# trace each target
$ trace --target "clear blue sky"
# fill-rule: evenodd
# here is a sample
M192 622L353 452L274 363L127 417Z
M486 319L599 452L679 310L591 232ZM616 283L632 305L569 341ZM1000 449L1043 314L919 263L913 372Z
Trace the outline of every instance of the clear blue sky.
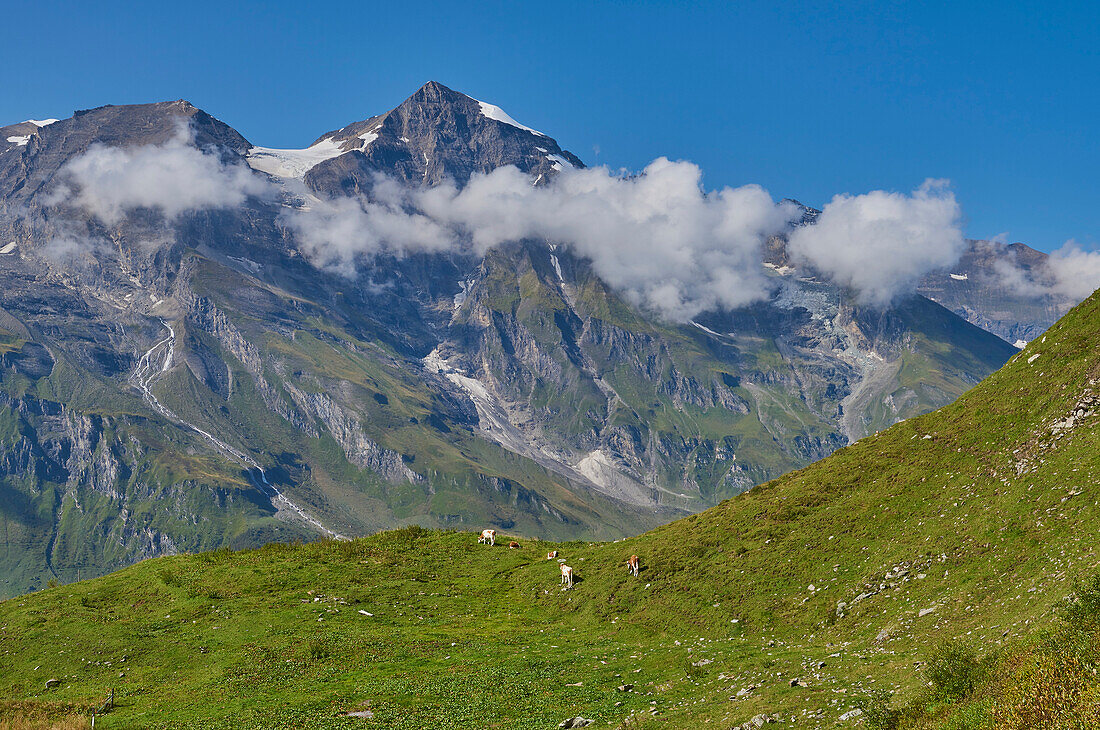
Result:
M950 177L968 218L967 235L986 238L1002 232L1046 251L1071 238L1090 245L1100 240L1100 53L1100 8L1096 2L865 2L585 3L283 2L98 3L0 0L3 19L1 121L69 116L75 108L185 98L234 126L256 145L302 147L327 130L389 109L430 79L503 107L520 122L544 131L587 162L636 169L659 155L695 161L705 170L707 187L759 182L777 197L791 196L820 207L834 194L880 188L909 191L927 177Z

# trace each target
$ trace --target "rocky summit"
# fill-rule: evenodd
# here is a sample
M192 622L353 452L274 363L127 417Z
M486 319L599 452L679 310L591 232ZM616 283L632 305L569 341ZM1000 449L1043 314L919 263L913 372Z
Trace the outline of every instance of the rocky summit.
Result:
M784 235L772 238L759 254L771 291L767 300L674 324L638 305L598 275L590 260L553 241L521 238L495 247L380 253L354 272L315 264L293 215L367 200L401 211L392 189L458 189L491 171L512 165L536 187L584 163L545 134L521 125L500 108L430 82L394 109L321 135L303 149L263 148L187 101L89 109L61 121L25 122L0 128L0 396L7 406L0 417L1 596L101 574L145 557L322 537L353 537L395 527L494 528L543 539L616 539L695 513L906 419L949 404L1016 353L1009 341L1034 339L1068 303L1015 296L976 275L985 262L978 254L887 307L870 307L786 253ZM166 204L136 180L127 206L114 199L110 176L122 162L152 165L150 149L171 157L182 171Z

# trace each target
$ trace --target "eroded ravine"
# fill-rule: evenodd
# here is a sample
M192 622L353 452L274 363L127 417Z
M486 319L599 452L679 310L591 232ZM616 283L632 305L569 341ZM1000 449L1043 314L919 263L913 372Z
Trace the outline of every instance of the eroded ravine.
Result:
M203 437L215 448L245 467L253 484L268 496L279 512L286 512L330 538L347 539L323 524L305 509L291 500L284 493L269 482L265 471L253 457L235 448L202 428L183 419L160 402L152 390L152 386L158 377L167 372L172 365L176 335L173 327L166 320L160 320L169 332L167 337L159 341L143 354L129 380L136 387L141 391L145 400L158 414L191 430Z

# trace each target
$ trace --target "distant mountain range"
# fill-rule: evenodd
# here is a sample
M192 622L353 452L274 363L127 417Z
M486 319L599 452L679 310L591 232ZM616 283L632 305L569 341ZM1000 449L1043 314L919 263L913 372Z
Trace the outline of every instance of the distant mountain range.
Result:
M354 278L311 264L286 214L350 196L377 197L378 173L407 186L429 187L512 165L540 186L580 159L497 108L432 82L393 110L325 134L301 151L257 147L227 125L183 101L85 110L68 119L27 122L0 128L0 393L0 475L0 595L98 574L150 555L331 535L357 535L403 524L465 528L489 526L546 538L616 538L695 512L908 417L944 406L1008 360L1015 340L1032 340L1072 304L1046 295L1024 296L997 282L997 260L1041 267L1043 253L974 241L957 269L929 275L915 294L884 310L858 306L850 294L787 257L784 236L774 237L760 254L773 288L769 300L739 309L704 313L685 325L671 324L634 306L598 276L589 261L552 242L520 239L487 252L380 254ZM235 204L187 208L170 217L150 206L93 216L64 186L73 161L100 155L92 172L110 181L115 149L131 154L165 144L204 152L195 183L180 184L179 198L205 195L204 169L232 175L246 193L261 181L278 184L278 196L244 194ZM114 212L107 188L93 202Z
M1048 255L1020 243L1007 244L981 240L972 241L956 266L951 269L934 272L922 280L917 291L922 295L946 307L973 324L997 335L1021 348L1040 335L1071 309L1078 302L1054 292L1035 293L1022 290L1002 275L1005 267L1027 273L1043 271Z

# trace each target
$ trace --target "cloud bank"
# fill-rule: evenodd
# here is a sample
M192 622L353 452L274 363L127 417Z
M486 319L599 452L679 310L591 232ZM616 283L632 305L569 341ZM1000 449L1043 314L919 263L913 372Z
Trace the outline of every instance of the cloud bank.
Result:
M591 262L596 273L633 303L674 321L686 322L705 310L739 307L768 297L770 283L761 270L761 245L769 236L786 232L801 213L794 204L774 202L768 192L756 185L705 191L697 165L658 158L637 175L623 176L604 167L564 170L548 184L537 186L514 166L475 176L462 189L450 182L429 189L409 188L379 174L368 198L315 199L309 207L284 211L280 217L304 255L316 266L353 275L379 255L462 251L480 254L505 242L530 239L561 245ZM923 275L955 264L965 248L959 206L945 181L929 180L909 194L875 191L861 195L838 195L824 208L814 224L795 228L788 237L791 257L840 285L852 288L861 303L882 307L912 290ZM158 209L170 221L188 210L239 207L248 197L276 198L279 187L242 164L224 164L218 156L196 149L184 127L178 136L163 145L128 148L95 146L63 167L52 201L78 205L111 226L136 209ZM1057 291L1078 300L1100 283L1100 255L1069 244L1052 255L1042 272L1027 272L1007 264L1000 275L1024 291ZM55 248L63 255L76 245L65 238Z
M458 245L480 253L507 241L537 239L570 247L576 254L590 259L598 275L634 303L681 322L715 307L737 307L765 297L769 288L760 268L760 246L768 236L781 232L798 213L792 204L776 204L762 187L751 185L706 193L701 186L701 170L693 164L659 158L634 177L620 177L603 168L563 171L548 185L537 187L518 168L506 167L473 177L462 190L449 183L429 189L408 190L384 179L375 187L372 202L340 200L287 214L288 223L302 242L304 252L317 264L347 271L354 268L357 259L387 252L435 251Z
M403 189L394 182L380 178L375 188L375 198L371 201L352 197L317 201L308 208L285 212L280 218L293 231L300 250L314 265L350 276L355 275L359 264L380 254L403 255L420 252L440 252L452 249L458 245L454 232L430 217L410 209L412 191Z
M798 212L792 204L776 205L764 188L753 185L705 193L701 185L702 172L695 164L658 158L637 176L626 178L613 175L607 168L563 171L550 185L535 188L516 168L504 168L475 179L459 192L449 185L426 191L421 202L426 213L466 230L479 251L518 238L539 238L571 247L576 254L589 259L598 275L636 304L657 311L674 321L686 321L703 311L720 307L737 307L765 297L769 288L760 268L760 248L766 237L782 231Z
M184 212L197 209L234 207L242 204L248 196L260 196L270 193L271 186L243 165L226 165L215 154L207 154L191 145L189 133L182 128L175 138L164 144L128 148L93 145L83 154L66 163L60 172L62 182L46 202L53 203L69 202L82 207L108 225L116 225L130 211L140 208L159 209L170 220Z
M949 266L958 261L966 246L961 229L961 210L945 181L929 179L909 195L880 191L855 196L839 195L824 207L815 224L798 228L790 236L789 248L792 255L811 265L837 283L855 289L860 302L878 306L887 305L901 294L912 291L920 278L931 271Z

